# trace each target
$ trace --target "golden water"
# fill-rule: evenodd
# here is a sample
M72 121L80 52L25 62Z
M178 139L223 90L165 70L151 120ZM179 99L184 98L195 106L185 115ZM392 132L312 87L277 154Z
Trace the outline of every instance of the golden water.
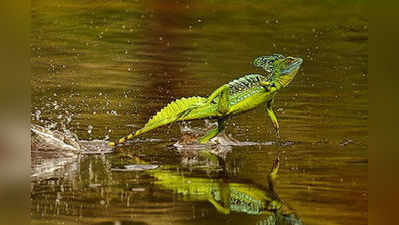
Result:
M342 224L348 225L367 224L368 138L368 19L365 12L366 4L359 1L276 1L164 1L160 0L140 1L108 1L38 0L32 2L31 62L32 66L32 123L61 129L63 125L84 140L116 138L137 129L164 105L177 98L197 95L205 96L224 83L246 74L259 72L250 64L255 57L275 53L302 57L304 62L300 71L290 86L282 90L276 98L276 113L280 123L280 140L274 135L271 122L262 108L234 117L226 130L241 141L274 143L267 145L235 146L225 154L226 175L214 175L219 169L204 165L188 165L186 156L170 146L181 136L177 125L156 129L123 150L134 156L144 158L146 162L179 172L181 177L199 177L204 182L233 182L247 184L266 184L266 176L277 153L281 150L281 166L276 188L281 198L293 208L304 223L325 225ZM260 224L266 217L239 213L221 214L206 200L187 197L159 184L159 180L145 171L122 172L112 171L113 167L132 162L117 154L81 156L76 160L68 160L65 166L42 177L32 179L32 224ZM38 157L33 155L33 162L54 156Z

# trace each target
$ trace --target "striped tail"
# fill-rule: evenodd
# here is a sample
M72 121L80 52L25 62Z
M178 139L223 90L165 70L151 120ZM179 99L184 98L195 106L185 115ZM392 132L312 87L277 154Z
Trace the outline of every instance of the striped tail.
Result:
M109 142L108 145L110 146L114 146L117 144L122 144L131 139L137 136L147 132L158 127L169 124L183 118L189 114L192 110L206 103L208 98L200 97L191 97L189 98L182 98L172 102L162 109L146 123L144 127L134 133L132 133L125 137L120 138L117 142Z

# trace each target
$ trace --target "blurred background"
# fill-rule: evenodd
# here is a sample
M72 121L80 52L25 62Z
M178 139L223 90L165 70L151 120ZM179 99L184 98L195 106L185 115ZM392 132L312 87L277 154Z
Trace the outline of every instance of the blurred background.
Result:
M124 149L122 154L72 156L55 153L32 153L30 174L31 224L264 224L266 216L243 213L220 214L205 198L185 195L164 184L159 176L146 172L114 172L113 168L132 163L131 159L138 157L153 165L160 165L162 174L177 175L183 179L201 178L199 184L208 185L216 182L263 186L266 182L266 175L278 151L283 153L277 191L281 198L291 206L305 224L367 224L368 210L368 21L366 14L366 3L362 1L293 1L289 0L271 1L111 1L35 0L31 6L30 58L31 72L31 123L53 130L74 132L82 140L113 140L139 128L164 105L177 98L191 96L206 96L215 89L231 80L250 73L263 73L251 65L254 57L276 53L304 58L304 64L293 82L277 96L275 110L280 123L280 138L276 137L263 108L237 116L230 121L227 130L238 140L256 143L250 146L235 146L225 152L226 174L221 174L208 166L186 164L192 158L170 146L181 137L179 125L157 129ZM24 126L17 130L9 115L5 121L13 125L3 127L4 140L17 140ZM24 173L17 162L14 170L5 174ZM190 127L204 127L203 122L185 124ZM10 104L17 102L6 98Z

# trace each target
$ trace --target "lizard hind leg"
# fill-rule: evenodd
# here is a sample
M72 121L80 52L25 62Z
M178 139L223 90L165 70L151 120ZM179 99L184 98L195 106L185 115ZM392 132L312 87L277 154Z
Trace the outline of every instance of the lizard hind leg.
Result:
M211 139L216 136L219 132L219 129L217 128L213 128L215 129L209 130L207 134L198 139L198 142L201 144L206 144Z
M222 118L218 119L217 127L209 131L208 132L207 134L200 138L199 138L198 142L201 144L204 144L208 142L213 138L219 134L219 133L224 131L225 126L226 118Z
M224 131L225 127L225 123L227 119L227 114L229 110L229 92L230 88L229 85L224 85L213 93L208 99L209 102L218 97L217 108L219 115L220 113L220 119L219 117L217 127L211 130L197 141L201 144L204 144L219 134L219 133Z

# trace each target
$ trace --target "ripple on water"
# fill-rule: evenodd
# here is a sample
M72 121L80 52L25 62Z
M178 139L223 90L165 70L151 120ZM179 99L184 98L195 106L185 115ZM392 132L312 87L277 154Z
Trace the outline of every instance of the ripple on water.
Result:
M111 221L95 223L92 225L148 225L148 223L136 221L120 220L122 221L118 220L114 220L116 221Z

